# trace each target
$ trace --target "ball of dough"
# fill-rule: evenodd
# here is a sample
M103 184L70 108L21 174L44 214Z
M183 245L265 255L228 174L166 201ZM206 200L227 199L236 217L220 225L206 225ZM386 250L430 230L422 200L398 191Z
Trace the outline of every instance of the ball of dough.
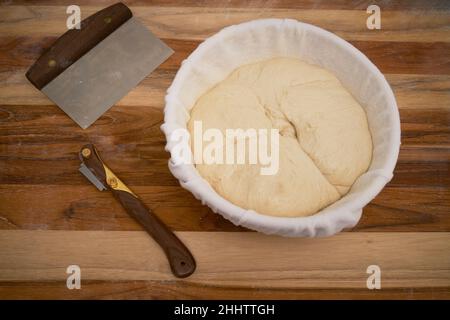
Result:
M276 58L239 67L226 78L200 97L192 108L188 128L193 138L194 121L202 121L203 130L210 128L217 128L225 135L225 129L270 129L275 128L279 130L279 169L276 175L261 175L259 164L196 164L197 170L222 197L245 209L251 209L262 214L277 216L307 216L313 214L334 202L347 193L356 179L369 168L372 156L372 141L365 112L360 105L333 74L324 69L293 58Z

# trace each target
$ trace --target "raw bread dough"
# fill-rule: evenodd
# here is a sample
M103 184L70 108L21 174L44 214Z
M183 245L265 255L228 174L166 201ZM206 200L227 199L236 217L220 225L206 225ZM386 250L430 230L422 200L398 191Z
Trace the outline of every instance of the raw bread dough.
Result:
M203 130L210 128L218 128L225 134L225 129L248 128L279 129L279 172L275 175L260 175L260 165L256 164L197 164L196 167L199 172L222 197L245 209L251 209L263 214L278 216L305 216L313 214L334 202L347 193L354 181L369 168L372 155L372 142L365 111L332 73L324 69L296 59L286 58L276 58L239 67L224 80L200 97L192 109L188 127L192 137L195 120L202 120Z

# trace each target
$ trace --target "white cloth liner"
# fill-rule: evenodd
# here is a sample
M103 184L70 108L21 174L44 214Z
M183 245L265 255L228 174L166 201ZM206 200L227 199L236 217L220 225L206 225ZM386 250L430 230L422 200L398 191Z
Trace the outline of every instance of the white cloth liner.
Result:
M274 217L243 209L229 202L216 193L208 183L198 173L194 166L185 164L175 165L176 161L169 160L169 167L174 176L179 179L181 185L217 213L236 224L268 234L314 237L333 235L345 228L351 228L358 223L364 206L370 202L392 178L400 147L400 122L398 110L393 92L381 72L369 60L366 56L346 41L329 32L317 27L290 19L261 19L227 27L206 40L183 62L172 84L167 92L164 123L161 127L168 142L171 132L178 128L186 128L190 110L200 96L217 83L227 77L233 70L242 65L275 57L295 57L329 70L335 74L343 84L363 106L367 114L374 146L372 163L368 171L357 179L349 193L338 201L309 217ZM173 145L169 141L166 146L166 150L171 152Z

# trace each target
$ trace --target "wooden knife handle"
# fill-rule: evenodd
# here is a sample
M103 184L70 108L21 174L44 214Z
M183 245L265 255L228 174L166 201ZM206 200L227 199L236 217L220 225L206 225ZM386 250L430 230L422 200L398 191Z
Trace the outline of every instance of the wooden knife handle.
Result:
M114 175L110 169L103 163L95 147L91 143L83 146L79 154L80 159L85 165L97 178L103 185L112 191L115 197L119 200L130 216L140 223L153 238L161 247L164 251L168 259L172 271L175 276L182 278L190 275L196 270L196 262L189 250L173 232L148 208L144 204L131 190L126 187L120 179Z
M30 68L25 75L33 85L40 90L81 57L132 17L132 13L128 7L122 3L117 3L102 10L81 21L80 29L73 29L69 30L56 40L51 47L46 50Z
M119 200L130 216L140 223L161 247L164 251L168 259L172 271L175 276L182 278L189 276L196 270L196 263L191 253L173 232L137 198L131 194L125 191L112 189L114 195Z

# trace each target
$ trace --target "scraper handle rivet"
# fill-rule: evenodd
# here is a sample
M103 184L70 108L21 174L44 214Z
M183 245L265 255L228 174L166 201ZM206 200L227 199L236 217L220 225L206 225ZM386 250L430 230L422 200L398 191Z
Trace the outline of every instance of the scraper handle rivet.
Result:
M110 17L105 17L104 20L105 23L108 24L112 21L112 18Z
M48 65L49 67L53 67L56 66L56 61L53 59L52 59L48 61Z
M83 157L88 158L91 154L91 150L88 148L84 148L82 151L82 153Z

